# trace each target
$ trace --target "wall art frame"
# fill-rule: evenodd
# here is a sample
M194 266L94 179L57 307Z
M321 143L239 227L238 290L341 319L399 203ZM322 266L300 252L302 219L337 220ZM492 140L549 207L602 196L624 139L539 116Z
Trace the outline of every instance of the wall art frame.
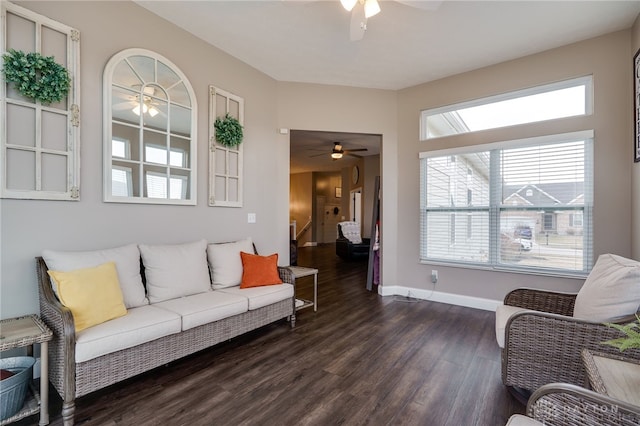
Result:
M640 162L640 48L634 55L633 65L634 64L633 74L634 76L634 121L633 119L634 127L634 162Z
M214 207L231 207L238 208L243 207L243 153L245 142L232 146L223 145L216 140L215 129L215 122L217 117L224 117L228 115L234 118L243 126L244 122L244 98L214 86L210 85L209 90L209 200L208 205Z
M0 9L0 53L4 54L12 49L29 53L36 53L46 57L54 57L54 61L65 68L70 78L69 92L59 102L45 103L25 96L2 76L0 84L0 198L21 199L79 201L80 195L80 31L64 24L7 1L1 1Z

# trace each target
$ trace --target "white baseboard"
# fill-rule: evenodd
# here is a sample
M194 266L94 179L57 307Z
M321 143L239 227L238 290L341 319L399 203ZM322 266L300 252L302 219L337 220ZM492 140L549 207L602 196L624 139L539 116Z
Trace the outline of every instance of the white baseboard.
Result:
M498 305L502 304L502 301L448 293L436 291L412 288L400 286L383 286L379 286L379 293L383 296L396 296L394 295L409 297L460 306L468 307L490 311L495 311Z
M317 246L317 242L307 242L303 244L303 247L313 247Z

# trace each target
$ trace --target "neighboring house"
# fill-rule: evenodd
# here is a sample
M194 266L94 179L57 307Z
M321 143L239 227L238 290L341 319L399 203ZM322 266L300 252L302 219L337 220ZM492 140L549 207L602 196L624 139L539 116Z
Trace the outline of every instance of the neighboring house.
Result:
M547 208L534 211L523 210L521 215L528 226L534 225L534 235L556 234L561 235L581 235L583 227L583 216L582 211L564 210L573 205L582 205L584 198L584 182L562 182L564 183L530 184L519 186L503 186L504 203L513 206L520 206L524 208L532 206L548 206Z

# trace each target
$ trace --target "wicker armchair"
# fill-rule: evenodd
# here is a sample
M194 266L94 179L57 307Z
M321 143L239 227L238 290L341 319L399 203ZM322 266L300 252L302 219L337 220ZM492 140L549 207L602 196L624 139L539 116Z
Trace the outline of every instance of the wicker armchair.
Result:
M572 318L576 294L562 293L529 289L518 289L509 293L504 300L505 305L516 306L539 312L522 311L512 315L506 323L504 347L502 351L502 380L505 385L533 391L549 383L568 383L584 387L587 380L585 368L581 359L582 348L604 353L619 353L618 349L601 344L601 342L623 336L622 333L601 323ZM640 359L640 349L625 351L625 356L634 359ZM634 316L628 316L617 321L623 324L633 321Z
M532 395L527 405L527 415L547 426L592 426L613 425L628 426L640 424L640 407L612 398L578 386L564 383L551 383L541 387Z

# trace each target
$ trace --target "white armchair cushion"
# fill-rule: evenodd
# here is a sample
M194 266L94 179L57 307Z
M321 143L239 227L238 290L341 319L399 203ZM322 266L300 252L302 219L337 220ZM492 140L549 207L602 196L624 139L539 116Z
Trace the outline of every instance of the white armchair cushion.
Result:
M140 253L136 244L131 244L126 246L92 251L66 251L44 250L42 256L46 263L49 270L68 272L79 269L90 268L109 262L115 262L119 282L126 308L133 308L148 304L140 272ZM57 287L53 290L57 292Z
M204 239L196 242L172 245L139 245L140 252L144 263L148 297L151 303L157 303L162 301L204 292L212 290L207 263L206 251L207 243Z
M348 239L351 243L356 244L361 244L362 240L360 230L360 224L357 222L345 221L338 224L340 226L343 236Z
M505 305L498 305L496 311L496 319L495 323L496 339L498 344L500 348L504 348L506 338L505 335L506 325L510 317L515 314L519 312L527 311L527 309L515 306Z
M251 238L247 238L234 242L209 244L207 248L207 257L211 273L212 285L213 289L220 289L240 285L243 273L243 267L240 252L254 254L253 244Z
M598 259L576 298L573 317L596 322L608 322L626 316L635 314L640 306L640 262L611 254L602 254Z

